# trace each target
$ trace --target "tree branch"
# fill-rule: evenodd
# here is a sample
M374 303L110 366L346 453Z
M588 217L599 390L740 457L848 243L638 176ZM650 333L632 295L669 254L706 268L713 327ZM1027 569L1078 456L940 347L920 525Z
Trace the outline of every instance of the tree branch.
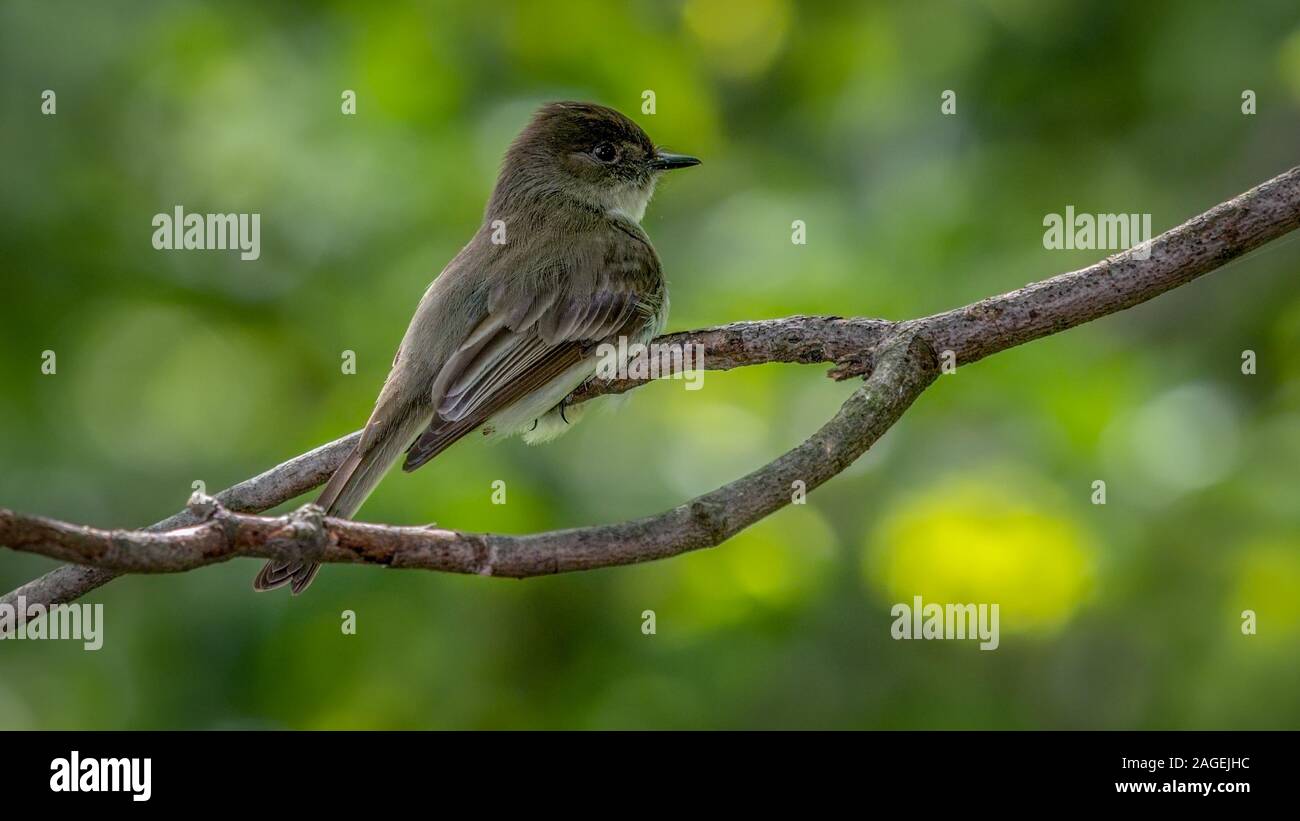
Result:
M618 524L521 536L507 536L368 524L326 519L311 505L284 517L250 517L322 484L344 458L358 433L339 439L219 493L214 502L199 498L191 508L142 531L101 531L0 510L0 544L78 563L57 569L5 596L0 602L59 603L74 600L123 572L176 572L238 556L312 555L328 562L367 563L508 576L528 576L651 560L717 544L789 502L792 482L802 479L810 490L848 466L896 420L935 377L933 351L951 351L962 364L1136 305L1212 270L1300 226L1300 168L1295 168L1145 243L1090 266L957 309L916 320L893 322L876 319L802 316L730 325L663 336L657 342L703 344L709 370L772 362L834 362L833 378L869 375L868 380L814 436L765 467L689 503L654 516ZM634 388L646 380L593 381L573 394L573 403Z
M196 495L189 510L199 523L164 532L99 530L0 510L0 541L14 548L121 573L182 572L240 556L371 564L519 578L647 561L718 544L791 501L796 480L814 489L852 463L901 416L938 373L934 354L923 340L913 336L892 339L872 377L848 398L837 414L809 439L766 466L715 491L657 515L623 523L521 536L467 533L424 527L396 527L325 518L320 508L310 504L284 517L260 517L230 511L212 499Z

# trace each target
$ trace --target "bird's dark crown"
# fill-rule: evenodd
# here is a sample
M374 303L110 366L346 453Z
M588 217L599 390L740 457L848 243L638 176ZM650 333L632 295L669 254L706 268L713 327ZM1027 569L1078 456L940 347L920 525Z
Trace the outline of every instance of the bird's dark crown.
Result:
M520 142L535 142L544 144L555 153L592 150L602 142L636 145L647 157L654 154L655 146L646 133L632 120L617 110L593 103L565 101L546 104L537 111L529 125L520 136Z

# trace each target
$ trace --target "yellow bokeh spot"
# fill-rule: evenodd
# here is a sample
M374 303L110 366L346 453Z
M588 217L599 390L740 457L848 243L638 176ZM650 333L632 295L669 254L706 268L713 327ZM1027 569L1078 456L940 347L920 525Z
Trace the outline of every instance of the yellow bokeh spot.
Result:
M790 20L790 10L786 0L691 0L684 8L684 18L687 28L701 43L723 71L734 76L748 76L758 73L770 64L784 43Z
M1262 543L1249 548L1241 554L1233 603L1235 613L1239 616L1242 611L1253 610L1256 616L1256 635L1266 639L1292 638L1300 629L1300 544Z
M1061 625L1083 601L1093 585L1095 552L1090 537L1063 509L1030 490L1035 486L1019 476L956 478L903 501L884 520L866 549L864 567L868 580L881 588L892 601L910 603L917 594L927 603L998 603L1002 628L1012 631L1046 631Z

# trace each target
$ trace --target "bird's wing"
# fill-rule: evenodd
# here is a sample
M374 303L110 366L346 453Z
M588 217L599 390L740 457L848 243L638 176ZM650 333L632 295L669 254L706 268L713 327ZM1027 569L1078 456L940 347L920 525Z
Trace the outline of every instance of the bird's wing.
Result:
M582 254L576 245L549 276L504 278L488 297L487 313L439 371L432 386L433 422L408 450L403 470L413 471L502 410L553 381L588 357L596 344L623 336L638 337L652 321L664 298L657 257L647 244L608 241Z

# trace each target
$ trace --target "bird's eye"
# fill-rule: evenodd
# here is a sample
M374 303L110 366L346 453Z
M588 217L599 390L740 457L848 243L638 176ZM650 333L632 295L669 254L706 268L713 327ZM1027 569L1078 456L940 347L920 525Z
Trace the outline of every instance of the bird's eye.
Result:
M600 161L606 163L614 161L617 155L617 152L613 145L607 142L603 142L595 146L592 152L593 156Z

